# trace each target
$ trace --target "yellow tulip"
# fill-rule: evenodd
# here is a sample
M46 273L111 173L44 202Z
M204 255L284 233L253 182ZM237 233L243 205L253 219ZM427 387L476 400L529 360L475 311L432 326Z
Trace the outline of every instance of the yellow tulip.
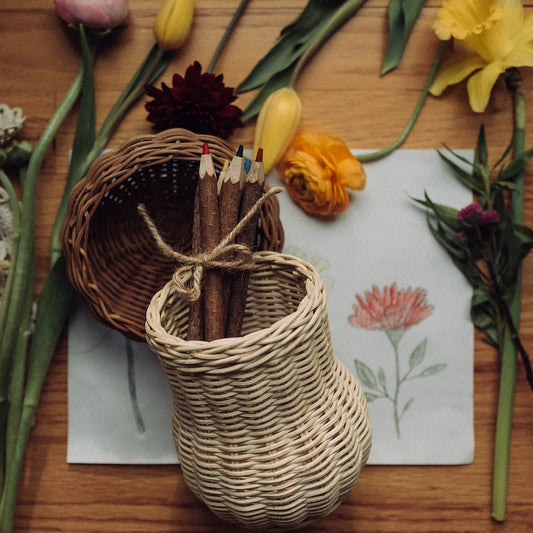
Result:
M155 38L159 46L164 50L175 50L183 45L189 33L192 23L194 8L194 0L165 0L159 10L154 23L153 30Z
M285 87L274 92L268 97L262 107L258 117L255 132L253 153L257 153L258 148L263 148L264 172L268 173L278 162L290 143L298 127L300 121L302 108L300 98L292 88Z

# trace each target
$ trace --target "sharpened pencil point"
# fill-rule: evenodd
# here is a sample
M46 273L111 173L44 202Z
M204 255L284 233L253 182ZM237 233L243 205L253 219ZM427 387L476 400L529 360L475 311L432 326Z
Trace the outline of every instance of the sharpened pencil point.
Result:
M243 145L240 145L237 150L236 155L238 157L242 157L243 155Z
M261 148L260 147L257 151L256 157L256 161L258 162L262 162L263 160L263 149Z
M204 142L203 147L203 154L206 155L204 154L208 154L210 153L209 150L209 146L207 142Z

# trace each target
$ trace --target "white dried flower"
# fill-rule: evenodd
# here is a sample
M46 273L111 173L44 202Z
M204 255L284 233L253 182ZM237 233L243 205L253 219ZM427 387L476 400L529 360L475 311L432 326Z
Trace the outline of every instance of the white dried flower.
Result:
M14 232L13 221L13 216L9 199L7 192L0 186L0 300L3 294L6 282L10 264L10 260L12 252L12 236Z
M25 119L22 115L22 108L10 108L5 104L0 104L0 146L7 144L17 133L23 126Z

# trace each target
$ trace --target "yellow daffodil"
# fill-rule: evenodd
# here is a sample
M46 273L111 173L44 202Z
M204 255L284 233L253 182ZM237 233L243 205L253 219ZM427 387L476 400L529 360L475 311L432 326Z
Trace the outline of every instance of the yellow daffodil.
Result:
M453 39L455 55L444 63L430 89L433 95L438 96L450 85L456 84L470 76L467 87L471 108L476 112L483 112L487 106L492 88L500 75L511 67L533 66L533 14L524 19L522 0L447 0L438 11L433 27L436 34L441 40Z
M260 111L257 121L254 138L254 154L262 147L264 156L263 160L265 173L269 172L277 163L289 145L299 125L302 110L301 101L294 89L285 87L274 92L267 98Z
M165 0L159 10L154 23L153 30L155 38L159 46L164 50L173 50L177 49L183 45L189 33L192 23L194 11L194 0Z

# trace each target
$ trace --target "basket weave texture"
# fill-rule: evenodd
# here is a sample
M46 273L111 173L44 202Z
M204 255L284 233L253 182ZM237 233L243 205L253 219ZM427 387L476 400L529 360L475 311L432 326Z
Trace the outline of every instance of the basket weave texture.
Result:
M185 481L196 496L221 518L247 527L283 529L299 528L332 512L354 486L370 452L371 431L364 394L359 384L332 351L324 286L315 269L300 259L279 253L262 252L254 254L254 268L251 275L242 337L207 341L185 341L188 309L171 281L154 297L148 309L146 327L148 344L159 357L174 396L173 436Z
M95 161L82 181L75 187L70 195L66 219L62 229L62 245L67 264L67 272L72 285L83 297L93 315L101 322L120 331L134 340L144 341L146 310L153 295L169 280L176 269L176 264L162 254L137 211L138 205L143 202L165 241L175 249L187 253L191 245L194 197L198 174L198 166L204 142L208 142L216 168L220 169L226 159L231 160L236 150L217 137L198 135L183 129L170 129L155 135L135 137L115 151L103 154ZM271 197L262 207L258 249L280 251L283 245L283 230L279 217L279 205L276 197Z

